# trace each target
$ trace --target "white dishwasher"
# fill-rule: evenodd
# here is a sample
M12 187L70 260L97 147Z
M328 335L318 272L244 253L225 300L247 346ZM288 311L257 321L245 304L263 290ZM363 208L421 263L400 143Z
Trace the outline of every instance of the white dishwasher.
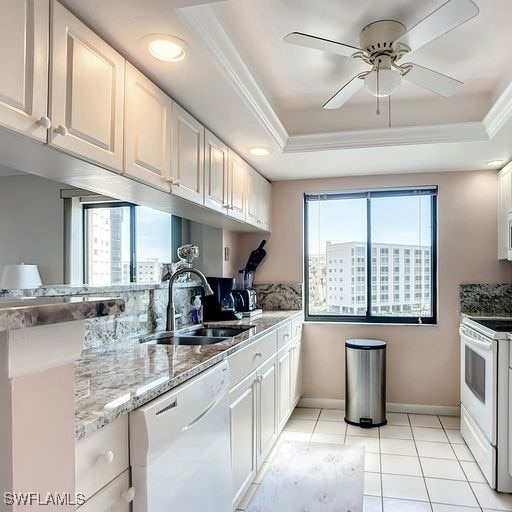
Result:
M133 506L133 512L231 512L232 496L228 393L230 380L227 362L222 362L173 390L130 413L130 453L132 472L132 484L136 491Z

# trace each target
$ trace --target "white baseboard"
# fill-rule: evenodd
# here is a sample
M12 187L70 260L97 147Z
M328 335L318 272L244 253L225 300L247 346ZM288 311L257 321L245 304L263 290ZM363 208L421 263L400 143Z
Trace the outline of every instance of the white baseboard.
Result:
M392 403L388 402L386 406L387 412L409 413L416 414L438 415L451 416L460 416L460 407L413 404ZM313 408L340 409L345 409L345 400L337 399L301 398L298 403L298 407Z

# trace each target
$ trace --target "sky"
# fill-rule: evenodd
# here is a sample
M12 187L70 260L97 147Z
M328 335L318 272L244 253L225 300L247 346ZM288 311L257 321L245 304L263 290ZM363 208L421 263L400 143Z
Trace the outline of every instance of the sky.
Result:
M379 243L388 243L414 245L429 245L431 225L430 196L417 196L413 197L398 197L372 198L372 241ZM366 242L366 198L319 201L309 202L308 216L309 250L310 254L324 254L327 241L346 242Z
M137 261L145 261L156 258L163 262L168 262L172 261L174 255L171 254L171 214L140 206L137 209L137 218L136 231L137 241L136 245L137 249Z

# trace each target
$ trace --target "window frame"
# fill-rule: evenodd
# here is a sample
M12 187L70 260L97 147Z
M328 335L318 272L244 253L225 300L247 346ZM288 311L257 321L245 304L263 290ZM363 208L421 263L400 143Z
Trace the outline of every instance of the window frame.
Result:
M425 187L415 187L371 190L336 193L305 193L303 201L303 239L304 281L305 321L312 322L364 323L375 324L395 324L436 325L438 301L437 294L438 285L437 281L438 267L437 242L438 244L437 207L438 186L427 186ZM376 316L371 313L372 303L372 251L371 228L371 198L388 197L412 196L415 195L426 195L431 197L431 260L430 264L431 278L429 282L431 286L429 291L431 297L432 313L429 317L408 316L386 316L382 315ZM356 199L359 198L366 199L366 226L367 230L366 265L366 315L347 315L339 314L325 315L311 314L309 310L309 244L308 221L308 203L329 199Z
M83 279L84 283L89 283L88 266L88 214L87 210L102 208L115 208L128 207L130 212L130 283L135 283L136 269L136 205L130 202L116 201L107 202L85 203L82 206L83 210L82 217L82 261Z

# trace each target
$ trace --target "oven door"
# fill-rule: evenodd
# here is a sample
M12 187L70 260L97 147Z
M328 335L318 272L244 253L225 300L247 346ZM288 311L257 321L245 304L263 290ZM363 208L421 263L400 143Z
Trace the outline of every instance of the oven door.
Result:
M496 419L497 387L497 342L485 337L462 324L460 328L461 344L461 402L465 409L482 433L492 445L496 447Z

